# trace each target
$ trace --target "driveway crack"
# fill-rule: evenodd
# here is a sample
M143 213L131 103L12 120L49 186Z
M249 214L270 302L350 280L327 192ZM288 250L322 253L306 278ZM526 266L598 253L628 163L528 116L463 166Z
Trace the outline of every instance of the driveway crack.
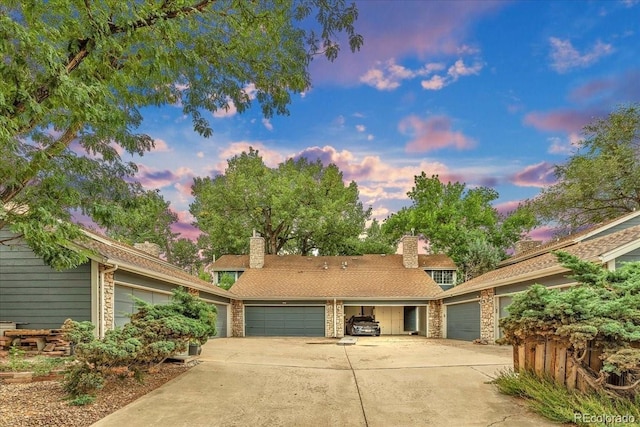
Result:
M352 365L347 351L347 347L345 345L344 349L345 355L349 364L349 367L352 373L355 383L358 394L359 399L363 417L364 419L365 427L368 427L368 422L365 409L363 404L362 395L360 389L355 371Z
M510 415L506 415L508 416L504 416L501 420L493 422L487 425L487 427L489 427L497 425L503 423L509 418L512 416Z

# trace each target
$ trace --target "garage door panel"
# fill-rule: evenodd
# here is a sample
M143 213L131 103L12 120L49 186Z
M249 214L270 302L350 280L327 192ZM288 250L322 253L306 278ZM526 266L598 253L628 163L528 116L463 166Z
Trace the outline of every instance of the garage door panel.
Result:
M447 305L447 338L452 339L456 339L470 341L480 338L480 303L475 302Z
M277 306L247 306L245 309L245 334L248 336L324 336L324 306L289 306L285 307Z

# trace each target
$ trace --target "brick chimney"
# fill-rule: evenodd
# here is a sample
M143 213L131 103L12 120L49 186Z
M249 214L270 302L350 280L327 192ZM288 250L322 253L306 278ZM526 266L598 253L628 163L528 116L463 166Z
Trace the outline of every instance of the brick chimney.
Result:
M528 239L524 240L521 240L515 243L514 251L514 255L519 255L532 250L539 246L541 246L542 242L538 240L533 240Z
M143 243L136 243L134 244L134 248L142 251L155 257L159 257L162 252L161 248L158 244L149 242L150 241L146 241Z
M256 236L254 232L254 236L250 238L250 253L249 268L261 268L264 266L265 250L265 241L263 237Z
M403 264L405 268L418 268L418 237L406 235L402 239L402 254Z

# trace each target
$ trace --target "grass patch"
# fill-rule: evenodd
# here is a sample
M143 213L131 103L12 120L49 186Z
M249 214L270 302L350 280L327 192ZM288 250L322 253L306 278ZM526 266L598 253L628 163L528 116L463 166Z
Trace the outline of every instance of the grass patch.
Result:
M74 406L84 406L92 403L95 401L96 397L91 395L84 394L71 399L69 399L69 405Z
M574 423L580 426L640 426L640 395L636 396L635 400L619 398L613 398L603 393L588 393L572 392L548 378L542 379L529 372L516 373L512 370L505 370L493 381L501 393L525 399L532 410L550 420L561 423Z
M74 358L66 357L56 357L38 356L31 358L25 357L25 352L19 349L12 347L9 351L9 355L8 360L4 363L0 363L0 371L11 372L32 372L36 376L45 376L49 374L54 370L62 367Z

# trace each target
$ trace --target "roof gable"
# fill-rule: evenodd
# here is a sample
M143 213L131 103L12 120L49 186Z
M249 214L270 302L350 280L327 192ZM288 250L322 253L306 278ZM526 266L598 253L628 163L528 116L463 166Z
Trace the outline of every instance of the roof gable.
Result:
M76 245L94 253L93 258L102 263L116 265L120 268L137 274L162 280L178 285L185 286L229 298L234 297L229 292L186 272L178 267L126 244L117 241L89 230L83 229L86 239L75 242Z
M324 256L266 255L263 269L247 269L231 288L231 292L241 298L272 299L295 298L432 298L442 293L441 289L422 268L404 268L401 255ZM434 265L441 268L453 266L451 260L438 256L432 259ZM428 263L429 258L424 258L423 262Z
M609 261L622 254L621 250L628 252L640 247L640 224L619 231L588 240L582 240L559 247L552 247L545 252L534 256L525 258L517 262L494 270L472 279L445 292L442 297L448 297L476 291L492 287L502 286L568 271L565 267L560 264L552 251L557 250L565 251L586 261L596 262L601 264Z
M572 234L561 238L553 239L541 245L519 254L513 256L504 260L498 264L498 267L514 264L530 258L566 247L585 240L596 238L614 231L616 228L626 228L638 225L640 220L640 211L635 211L611 220L609 220ZM625 227L625 223L630 224Z

